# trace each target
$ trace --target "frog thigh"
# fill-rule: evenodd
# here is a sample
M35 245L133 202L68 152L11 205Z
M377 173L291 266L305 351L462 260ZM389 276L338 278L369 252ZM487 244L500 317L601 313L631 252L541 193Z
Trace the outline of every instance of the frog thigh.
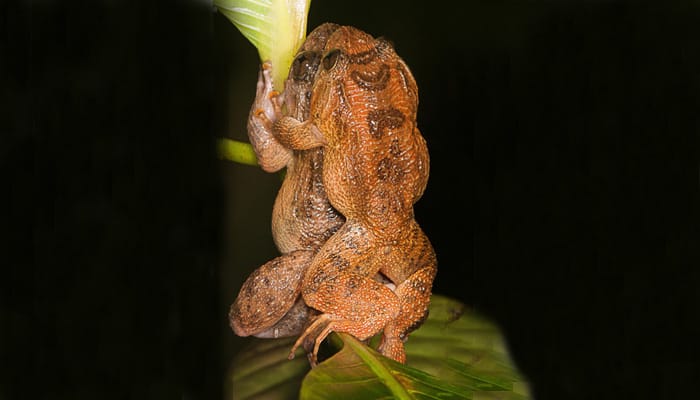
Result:
M242 336L256 335L268 329L277 323L293 306L299 295L301 279L313 256L314 252L309 250L299 250L278 257L266 263L257 269L247 278L229 312L229 320L231 327L237 335Z
M262 338L270 338L272 339L293 336L301 334L307 326L311 318L319 313L317 311L307 306L303 299L299 296L291 309L277 322L271 327L261 332L254 334L255 337Z

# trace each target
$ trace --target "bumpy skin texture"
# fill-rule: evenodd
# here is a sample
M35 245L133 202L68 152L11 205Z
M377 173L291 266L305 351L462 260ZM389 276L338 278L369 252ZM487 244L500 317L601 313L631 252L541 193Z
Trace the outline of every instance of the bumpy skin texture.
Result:
M297 335L303 331L310 317L317 312L306 306L300 296L301 279L316 252L343 223L345 219L331 205L326 195L322 180L323 158L324 149L320 147L308 150L293 150L282 145L273 134L273 123L286 115L300 121L308 120L312 88L325 44L330 34L339 27L334 24L323 24L309 34L291 66L284 93L280 95L272 91L271 66L267 63L263 64L258 81L256 97L251 109L248 122L248 134L262 168L270 173L286 167L286 175L277 197L273 211L272 226L274 240L282 255L265 264L252 273L243 286L229 313L230 324L235 333L241 336L253 335L267 338Z
M341 228L324 243L303 274L301 289L306 304L322 313L303 333L292 350L314 336L315 347L310 358L314 363L319 343L332 331L348 332L362 341L383 330L383 337L379 349L383 354L400 362L405 362L404 340L427 316L431 289L437 266L435 254L427 238L414 219L413 206L425 189L429 172L429 159L426 145L416 125L418 96L416 84L408 68L389 43L351 27L343 26L334 30L325 44L322 59L312 88L309 118L305 120L287 116L276 121L272 130L277 140L285 147L296 150L324 149L322 180L330 204L347 218ZM394 290L376 279L378 274L393 282Z

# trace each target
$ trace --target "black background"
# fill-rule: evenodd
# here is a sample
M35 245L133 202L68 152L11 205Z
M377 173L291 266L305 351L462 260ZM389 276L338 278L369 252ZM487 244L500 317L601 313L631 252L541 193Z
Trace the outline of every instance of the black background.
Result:
M700 6L697 2L511 1L469 1L457 7L436 2L374 1L339 2L314 0L308 26L327 21L354 25L376 35L389 37L413 71L421 92L419 124L431 150L431 178L426 194L416 207L417 217L437 250L440 266L434 292L455 297L500 323L514 356L539 399L676 398L696 392L700 376L697 358L700 206L698 153L700 125ZM222 135L244 140L245 116L253 96L258 54L223 16L205 2L42 1L0 5L1 130L0 159L4 184L0 204L9 239L3 239L0 285L0 399L175 398L220 398L230 358L242 343L226 328L225 310L248 272L276 254L269 232L270 209L280 177L216 159L215 142Z

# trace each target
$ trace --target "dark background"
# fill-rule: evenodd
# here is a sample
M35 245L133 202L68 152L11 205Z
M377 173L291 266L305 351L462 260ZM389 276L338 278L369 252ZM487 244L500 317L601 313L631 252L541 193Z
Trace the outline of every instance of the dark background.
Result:
M416 208L417 218L435 245L440 264L434 291L460 299L501 324L517 362L539 399L648 398L675 399L696 391L700 376L697 359L700 209L698 149L700 145L700 6L697 2L511 1L468 1L457 8L437 2L313 0L309 27L328 21L352 25L391 39L414 73L421 92L419 124L431 151L431 179L426 193ZM276 254L269 232L270 211L280 177L216 159L215 142L220 135L245 140L245 117L254 93L258 55L228 21L204 2L39 1L0 5L1 140L0 164L3 185L0 206L8 237L2 240L0 295L0 399L174 398L219 399L229 360L243 342L227 329L225 313L247 273Z

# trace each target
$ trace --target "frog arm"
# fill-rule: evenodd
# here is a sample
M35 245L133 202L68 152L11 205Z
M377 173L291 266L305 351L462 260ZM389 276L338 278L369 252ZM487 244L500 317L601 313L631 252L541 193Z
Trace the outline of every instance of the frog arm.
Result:
M313 122L309 120L301 122L294 118L290 117L283 117L274 123L273 131L276 139L286 147L295 150L306 150L327 145L325 137L319 129Z
M268 62L261 66L256 87L256 96L249 114L247 127L249 139L256 153L259 165L267 172L275 172L286 166L292 158L292 150L285 147L275 139L273 132L273 122L282 116L280 101L284 98L272 89L271 66Z
M251 110L251 115L248 121L248 127L249 139L253 147L257 157L258 163L265 172L275 172L286 166L292 158L292 150L282 145L274 136L271 129L272 123L263 113L256 110Z

